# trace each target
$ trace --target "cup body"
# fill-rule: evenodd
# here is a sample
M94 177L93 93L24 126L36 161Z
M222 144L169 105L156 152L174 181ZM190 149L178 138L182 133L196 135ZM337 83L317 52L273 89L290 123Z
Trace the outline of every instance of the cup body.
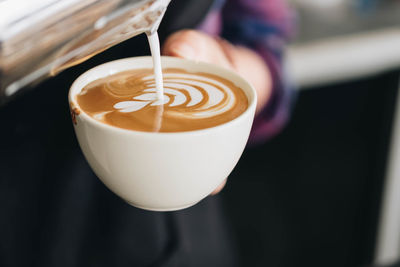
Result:
M169 57L162 57L162 64L164 68L180 68L188 71L209 73L217 75L232 81L244 91L249 101L249 105L246 111L232 121L213 127L194 131L170 133L160 133L133 131L114 127L97 121L86 114L80 108L76 100L76 96L89 82L123 71L133 69L152 68L152 57L137 57L118 60L100 65L82 74L73 84L69 93L69 100L77 138L84 155L94 172L107 187L131 205L148 210L167 211L182 209L193 205L211 193L231 172L240 158L248 139L254 116L256 104L256 94L251 85L237 74L213 65Z

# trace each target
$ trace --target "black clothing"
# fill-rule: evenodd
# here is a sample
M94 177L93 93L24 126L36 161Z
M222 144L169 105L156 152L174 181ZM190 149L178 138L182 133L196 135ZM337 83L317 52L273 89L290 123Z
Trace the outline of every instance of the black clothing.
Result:
M94 175L83 157L75 138L69 113L67 98L68 89L74 80L83 72L101 63L125 57L150 54L145 36L138 36L104 52L84 63L60 74L56 77L46 81L33 90L28 91L0 108L0 266L69 266L234 266L234 255L232 243L223 216L218 197L208 198L192 208L175 212L151 212L138 209L127 204L107 189ZM201 1L173 0L160 29L160 39L163 40L172 32L179 29L193 27L199 23L213 1Z

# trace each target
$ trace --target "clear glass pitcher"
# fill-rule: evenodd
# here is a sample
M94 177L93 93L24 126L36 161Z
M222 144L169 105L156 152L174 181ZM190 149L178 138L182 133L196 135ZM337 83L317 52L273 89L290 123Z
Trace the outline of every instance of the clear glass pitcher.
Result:
M110 47L143 32L151 33L156 31L168 5L171 0L0 0L0 103L24 87L45 77L56 74L62 70L71 66L77 64Z

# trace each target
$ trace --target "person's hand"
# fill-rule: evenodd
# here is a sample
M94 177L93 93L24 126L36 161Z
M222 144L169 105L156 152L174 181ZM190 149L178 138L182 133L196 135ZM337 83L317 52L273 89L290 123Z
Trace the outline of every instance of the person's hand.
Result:
M191 30L182 30L170 35L167 39L162 48L162 55L174 56L197 61L201 61L215 64L227 68L236 72L249 81L255 88L257 92L258 101L257 106L257 111L260 111L269 98L271 90L271 79L269 69L261 57L251 50L241 46L235 46L222 39L212 37L199 31Z
M257 92L258 99L256 112L259 112L265 105L269 98L271 90L271 79L269 69L261 57L251 50L244 47L235 46L224 40L212 37L206 34L193 30L183 30L175 33L168 37L162 48L162 55L174 56L192 60L201 61L215 64L229 69L236 72L240 75L245 78L253 85ZM224 180L210 195L214 195L222 190L227 180Z

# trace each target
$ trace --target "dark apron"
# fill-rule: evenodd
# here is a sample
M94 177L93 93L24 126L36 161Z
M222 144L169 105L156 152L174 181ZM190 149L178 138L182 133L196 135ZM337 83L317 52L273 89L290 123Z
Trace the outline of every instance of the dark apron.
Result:
M110 49L80 65L65 71L56 77L46 81L0 108L0 266L67 266L234 266L234 255L232 241L217 197L210 197L193 207L182 211L174 212L152 212L140 210L127 204L107 189L95 176L84 159L76 141L68 109L67 92L72 82L83 72L101 63L120 58L150 54L145 36L139 36ZM173 0L160 29L160 39L164 40L171 33L179 29L196 27L210 8L213 1L201 1Z

